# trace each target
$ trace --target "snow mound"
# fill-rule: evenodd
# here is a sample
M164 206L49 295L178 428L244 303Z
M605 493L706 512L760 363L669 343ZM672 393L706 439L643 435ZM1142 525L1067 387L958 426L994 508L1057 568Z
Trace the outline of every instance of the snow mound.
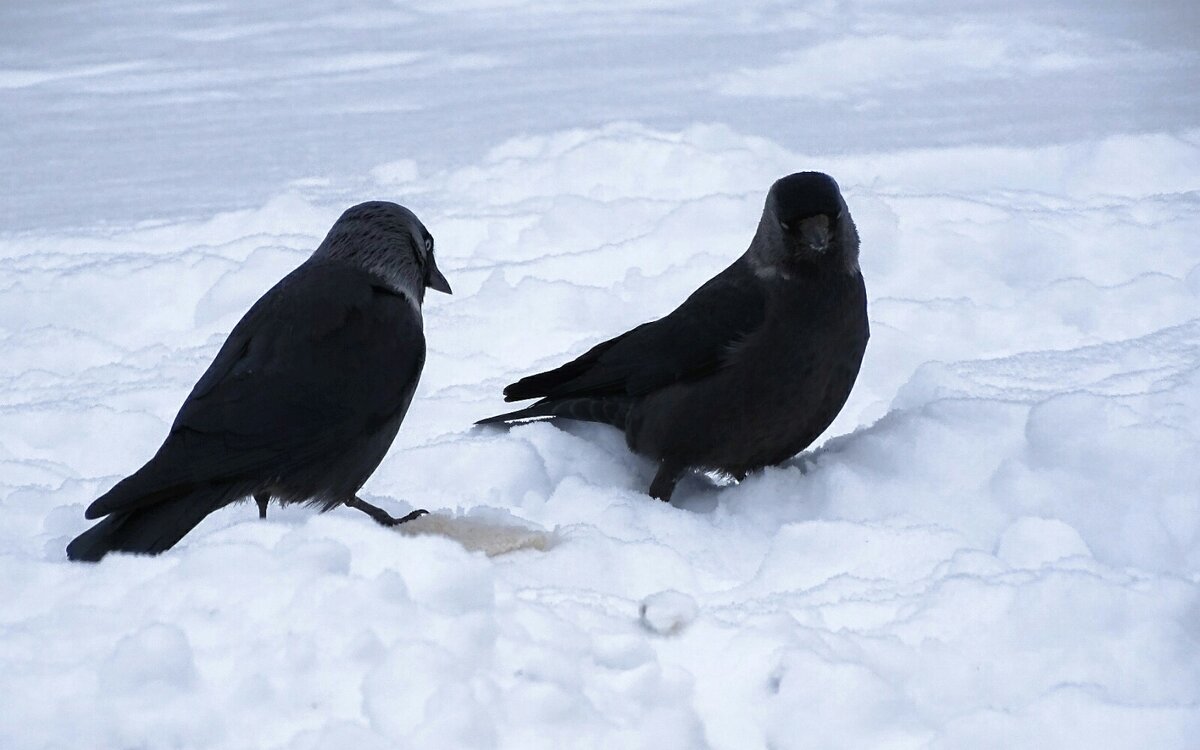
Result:
M1200 157L1192 140L1152 135L1033 149L919 151L817 160L719 125L668 131L625 123L505 141L468 168L432 171L392 159L375 176L394 181L433 230L456 295L427 301L427 370L395 447L368 484L368 498L395 513L421 506L434 512L391 532L348 510L281 509L262 522L248 503L212 515L170 553L151 559L115 555L92 567L65 563L62 546L85 526L83 506L154 451L180 401L242 310L310 249L339 208L291 192L257 209L93 237L6 239L4 404L0 412L0 626L3 630L0 741L12 747L84 743L305 747L342 743L526 747L571 744L681 747L1018 746L1042 734L1081 747L1062 727L1081 720L1114 747L1182 747L1200 721L1200 659L1192 623L1200 597L1200 463L1200 269L1194 194L1171 169L1126 182L1115 178L1122 158L1190 164ZM499 431L469 425L501 407L501 385L667 310L746 247L767 186L780 172L826 167L840 179L861 231L874 334L856 391L827 436L803 456L727 486L688 476L670 506L643 495L654 467L628 451L620 434L604 426L536 423ZM1004 165L1045 163L1047 194ZM1132 238L1151 235L1155 252L1127 253Z

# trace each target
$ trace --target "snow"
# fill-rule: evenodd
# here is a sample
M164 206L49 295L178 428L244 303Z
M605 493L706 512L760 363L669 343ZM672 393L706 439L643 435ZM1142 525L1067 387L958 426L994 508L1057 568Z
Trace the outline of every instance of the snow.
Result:
M1200 733L1200 94L1200 20L1194 3L1023 2L1000 9L945 2L721 3L685 0L665 4L476 0L442 3L93 4L5 3L0 27L0 456L0 746L11 748L653 747L658 748L1194 748ZM154 452L185 395L246 307L309 253L345 206L376 197L404 202L429 225L455 296L426 299L427 366L406 424L364 495L396 514L420 506L435 512L400 535L347 511L224 509L159 558L112 555L96 566L66 563L63 546L86 526L83 507ZM654 468L605 426L530 424L507 432L469 426L501 408L501 386L670 309L746 248L771 181L801 168L835 175L860 228L873 334L859 382L840 418L808 453L732 486L689 476L668 506L644 496Z
M677 591L671 590L657 593L647 597L641 604L639 613L643 625L654 632L665 635L673 635L683 630L695 619L698 613L698 605L692 597Z

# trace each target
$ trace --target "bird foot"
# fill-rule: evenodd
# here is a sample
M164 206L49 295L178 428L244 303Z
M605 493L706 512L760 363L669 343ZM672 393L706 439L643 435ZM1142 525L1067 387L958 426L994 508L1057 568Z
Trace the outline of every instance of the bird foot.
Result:
M396 526L413 520L429 512L423 509L415 510L400 518L395 518L381 508L355 497L344 502L345 506L364 512L381 525L388 527Z
M429 513L426 509L417 509L398 519L393 519L394 522L389 525L399 525L413 520Z
M665 502L669 502L677 483L684 472L685 468L663 461L650 486L648 493L651 497Z
M267 516L267 507L271 499L269 495L259 494L254 495L254 499L258 507L260 519L265 519Z

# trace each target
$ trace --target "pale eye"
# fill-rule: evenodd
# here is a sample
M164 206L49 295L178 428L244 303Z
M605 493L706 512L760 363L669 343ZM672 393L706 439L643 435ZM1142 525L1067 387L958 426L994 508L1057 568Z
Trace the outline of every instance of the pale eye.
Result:
M433 242L432 238L425 238L424 243L425 250L426 254L427 254L433 251Z

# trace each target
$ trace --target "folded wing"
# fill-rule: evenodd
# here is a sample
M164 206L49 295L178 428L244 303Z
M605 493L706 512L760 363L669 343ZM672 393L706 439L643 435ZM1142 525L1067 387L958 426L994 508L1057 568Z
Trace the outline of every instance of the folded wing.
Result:
M331 264L315 269L303 265L266 294L243 317L183 405L162 448L145 466L93 503L87 510L88 519L144 507L202 486L282 476L310 462L321 460L408 409L424 360L424 342L419 314L408 300L377 284L372 276L360 270Z

